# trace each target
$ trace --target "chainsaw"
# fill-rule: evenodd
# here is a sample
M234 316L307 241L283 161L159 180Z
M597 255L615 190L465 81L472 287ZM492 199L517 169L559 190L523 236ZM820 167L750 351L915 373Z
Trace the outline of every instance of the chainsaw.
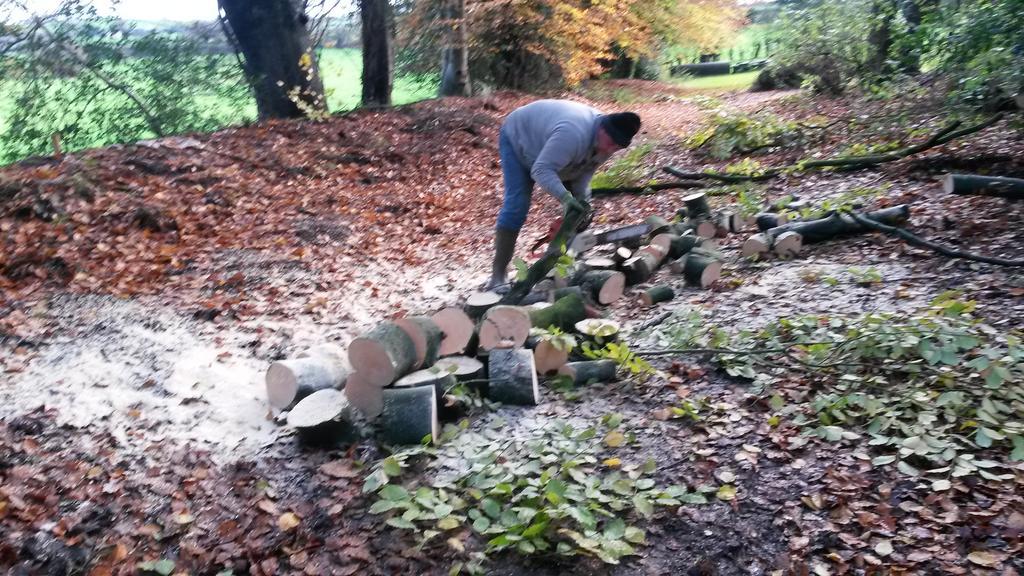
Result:
M629 240L646 236L650 231L650 226L645 223L617 228L597 233L586 230L575 235L569 242L568 250L578 255L597 246L601 245L624 242ZM530 252L536 252L539 248L553 240L562 223L562 218L557 218L551 225L546 235L533 246Z

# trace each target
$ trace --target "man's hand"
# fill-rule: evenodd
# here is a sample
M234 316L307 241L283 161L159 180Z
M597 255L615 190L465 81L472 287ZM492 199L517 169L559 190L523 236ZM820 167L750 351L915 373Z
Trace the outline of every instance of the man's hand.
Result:
M566 215L575 212L585 214L591 210L589 206L575 198L571 193L567 193L563 199L563 205L565 208Z

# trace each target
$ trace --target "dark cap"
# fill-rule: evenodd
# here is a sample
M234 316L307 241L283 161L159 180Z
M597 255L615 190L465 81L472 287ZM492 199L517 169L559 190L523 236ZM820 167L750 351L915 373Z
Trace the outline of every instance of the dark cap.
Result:
M641 121L639 116L632 112L623 112L605 115L601 119L601 125L614 142L623 148L628 147L632 139L639 130L641 125Z

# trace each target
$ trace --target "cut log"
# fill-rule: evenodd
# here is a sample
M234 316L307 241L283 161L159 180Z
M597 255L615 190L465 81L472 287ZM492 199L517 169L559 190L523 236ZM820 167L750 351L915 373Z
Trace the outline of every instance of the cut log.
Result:
M717 234L718 228L714 223L709 220L703 219L694 220L690 219L675 226L674 230L680 235L693 234L701 238L708 239L714 238Z
M521 347L525 341L532 325L529 314L526 308L514 306L501 305L494 307L487 311L481 322L479 330L479 347L485 350L491 350L500 346Z
M771 249L771 243L767 235L763 233L752 235L752 236L745 241L741 249L741 257L748 258L768 253Z
M976 175L948 174L943 181L944 190L949 193L961 195L972 195L991 196L1019 200L1024 199L1024 179L1001 177L992 177Z
M689 220L707 219L711 219L712 213L706 193L699 192L687 196L682 199L686 207Z
M621 328L620 324L614 320L604 319L588 319L580 322L575 327L577 332L584 336L589 340L601 346L608 342L614 342L618 339Z
M535 405L539 403L540 397L533 351L525 349L496 349L490 351L488 363L489 377L488 394L491 399L505 404L518 405Z
M479 319L491 308L497 305L501 300L501 296L493 292L477 292L470 295L467 299L465 305L465 312L473 319Z
M673 299L675 297L675 293L671 287L667 285L658 285L649 289L642 294L641 299L646 306L652 306L659 303Z
M761 232L767 231L768 230L788 223L788 217L783 213L776 213L766 212L764 213L760 213L755 216L756 225Z
M479 360L465 356L453 356L451 357L443 358L436 363L434 368L452 373L458 382L464 382L472 380L481 380L484 376L484 366Z
M575 294L585 299L586 297L580 286L567 286L569 287L559 288L553 291L549 300L552 303L570 294Z
M653 215L645 219L645 223L649 226L649 238L653 238L659 234L666 232L670 226L670 222L661 216Z
M698 254L691 253L685 257L685 261L682 264L682 270L684 277L689 284L698 285L703 288L707 288L720 278L722 266L722 263L710 257Z
M584 264L591 270L612 270L616 268L616 263L612 258L597 257L585 259Z
M593 361L574 362L569 363L559 369L558 374L567 376L572 379L574 385L582 385L601 382L607 382L615 380L618 367L616 363L612 360L599 360Z
M739 233L746 229L748 225L747 220L740 214L733 212L725 212L718 215L716 223L718 237L724 237L730 233Z
M296 430L301 441L308 444L331 445L354 439L356 430L352 423L352 415L350 403L345 394L338 390L327 389L314 392L299 402L288 414L288 424Z
M772 249L777 256L784 259L789 259L794 258L800 253L802 246L802 238L797 232L784 232L774 239Z
M394 322L413 340L416 356L416 360L412 368L413 370L431 366L436 362L439 356L440 348L443 337L443 333L440 328L431 318L422 316L399 319Z
M863 233L869 230L847 214L833 213L827 217L815 220L793 222L770 229L765 233L771 238L776 238L785 232L796 232L801 235L803 243L815 243L847 235ZM909 205L899 205L892 207L863 214L870 219L890 226L904 223L909 217Z
M552 304L544 308L534 308L528 309L529 320L532 327L546 330L553 326L565 331L571 330L577 322L586 318L583 296L575 293L570 293Z
M383 390L383 409L381 415L382 438L386 443L396 445L408 445L419 444L428 438L432 443L439 440L440 428L437 412L436 390L434 386L420 386L409 388L392 388Z
M355 408L368 420L372 420L380 415L382 407L382 387L367 380L357 371L349 375L346 381L344 392L351 404Z
M334 359L322 357L306 357L273 362L266 373L265 380L268 400L271 406L280 410L286 410L294 406L297 402L319 390L338 388L344 384L347 373Z
M560 344L556 343L553 339L547 338L541 340L534 349L535 366L538 374L542 375L546 375L556 371L568 362L570 351L567 345L560 348Z
M422 386L432 386L436 388L436 397L439 402L447 392L456 385L456 378L454 374L435 365L434 366L411 373L401 378L393 384L394 388L408 388Z
M613 260L615 260L616 264L620 265L627 260L633 256L633 252L628 248L624 246L619 246L616 250L613 255Z
M602 270L597 270L587 273L581 280L580 287L586 296L602 305L607 305L618 301L623 295L626 283L626 276L621 272Z
M475 331L475 326L472 320L462 309L450 307L441 310L431 317L433 321L440 329L443 335L439 351L439 355L444 356L464 353L467 346Z
M650 240L650 245L658 247L666 252L670 251L671 245L673 238L679 237L673 233L667 232L655 236Z
M623 270L627 285L633 285L645 282L652 276L657 269L658 263L655 257L649 253L641 253L628 260L623 265Z
M385 322L378 325L370 332L354 339L348 349L349 363L356 372L360 373L362 378L381 387L388 385L410 371L415 364L416 354L415 344L405 331L393 322Z
M668 247L663 247L659 245L650 244L641 248L637 251L637 255L644 254L650 254L655 262L655 268L661 264L667 256L669 251Z
M673 259L677 259L684 255L696 247L702 245L702 239L692 233L684 236L673 236L671 240L669 252L668 256Z

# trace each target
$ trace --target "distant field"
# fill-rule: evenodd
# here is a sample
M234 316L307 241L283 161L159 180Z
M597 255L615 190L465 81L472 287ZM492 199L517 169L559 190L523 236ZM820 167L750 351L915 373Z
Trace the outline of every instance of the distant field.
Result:
M742 73L694 78L671 79L671 81L679 85L684 88L696 90L740 90L749 88L753 83L760 71L751 71Z
M361 93L361 52L357 49L324 49L320 55L320 68L324 83L329 108L331 112L341 112L358 106ZM242 107L213 94L199 96L200 105L205 109L216 110L219 118L226 119L222 127L245 123L256 118L256 104L250 100ZM394 82L393 99L394 104L403 104L433 97L437 90L437 80L432 78L419 79L399 76ZM0 134L4 133L11 112L14 106L11 84L0 81ZM99 137L79 147L84 148L103 146L118 143L115 136ZM17 160L10 157L13 153L4 140L0 138L0 165L5 160ZM149 138L151 134L138 134L135 139ZM49 142L40 144L45 150ZM58 126L54 126L49 132L57 131ZM95 107L102 110L102 102Z

